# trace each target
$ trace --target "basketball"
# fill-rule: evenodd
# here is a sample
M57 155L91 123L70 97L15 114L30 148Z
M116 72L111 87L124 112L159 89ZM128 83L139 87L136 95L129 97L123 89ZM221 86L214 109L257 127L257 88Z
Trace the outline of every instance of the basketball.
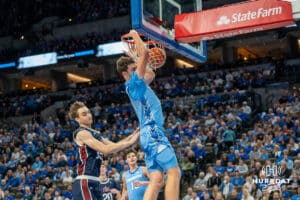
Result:
M148 60L150 67L154 68L152 69L157 69L161 67L165 64L166 60L166 54L164 49L158 47L154 47L154 48L149 49L149 56Z

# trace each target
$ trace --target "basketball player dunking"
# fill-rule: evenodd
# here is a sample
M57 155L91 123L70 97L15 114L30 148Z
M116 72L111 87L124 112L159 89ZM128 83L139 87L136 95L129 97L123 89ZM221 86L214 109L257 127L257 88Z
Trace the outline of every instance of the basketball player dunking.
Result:
M140 144L145 153L145 159L147 168L150 174L150 181L144 195L144 200L150 200L157 199L159 191L163 185L164 179L164 172L167 172L167 177L165 189L165 200L178 200L179 194L180 171L175 153L167 138L164 134L164 130L163 126L164 122L161 104L158 98L149 85L154 79L155 75L152 69L147 66L149 57L147 48L144 44L139 35L135 30L131 30L125 37L132 37L136 47L136 52L132 52L128 55L138 55L136 63L134 58L130 57L121 57L117 62L117 70L125 80L126 91L134 108L140 124Z

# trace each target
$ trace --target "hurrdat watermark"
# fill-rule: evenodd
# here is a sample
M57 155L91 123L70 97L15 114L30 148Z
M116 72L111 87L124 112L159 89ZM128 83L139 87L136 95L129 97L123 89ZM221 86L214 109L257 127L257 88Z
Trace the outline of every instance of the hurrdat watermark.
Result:
M281 166L273 164L274 165L263 166L261 170L261 176L258 178L253 179L253 182L257 184L272 185L277 184L275 185L288 184L290 183L290 179L286 178L281 178L282 169Z

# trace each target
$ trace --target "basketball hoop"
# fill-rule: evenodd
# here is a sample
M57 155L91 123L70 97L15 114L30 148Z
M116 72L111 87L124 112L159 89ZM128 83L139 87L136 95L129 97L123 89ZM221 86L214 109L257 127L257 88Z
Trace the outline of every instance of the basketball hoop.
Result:
M141 34L139 34L146 47L149 49L149 54L148 63L151 68L156 69L160 68L161 67L165 64L166 58L166 53L164 47L160 43L153 40ZM136 45L132 37L128 37L127 34L121 36L121 39L127 49L132 53L136 52ZM136 62L137 61L138 55L132 55L132 56Z

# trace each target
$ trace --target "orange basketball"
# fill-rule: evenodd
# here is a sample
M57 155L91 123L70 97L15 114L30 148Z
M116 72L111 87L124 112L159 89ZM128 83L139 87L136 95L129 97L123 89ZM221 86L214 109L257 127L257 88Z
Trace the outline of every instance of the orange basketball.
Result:
M160 68L161 67L165 64L166 60L166 54L164 50L164 49L156 47L149 49L149 55L148 62L151 68L152 67L154 69Z

